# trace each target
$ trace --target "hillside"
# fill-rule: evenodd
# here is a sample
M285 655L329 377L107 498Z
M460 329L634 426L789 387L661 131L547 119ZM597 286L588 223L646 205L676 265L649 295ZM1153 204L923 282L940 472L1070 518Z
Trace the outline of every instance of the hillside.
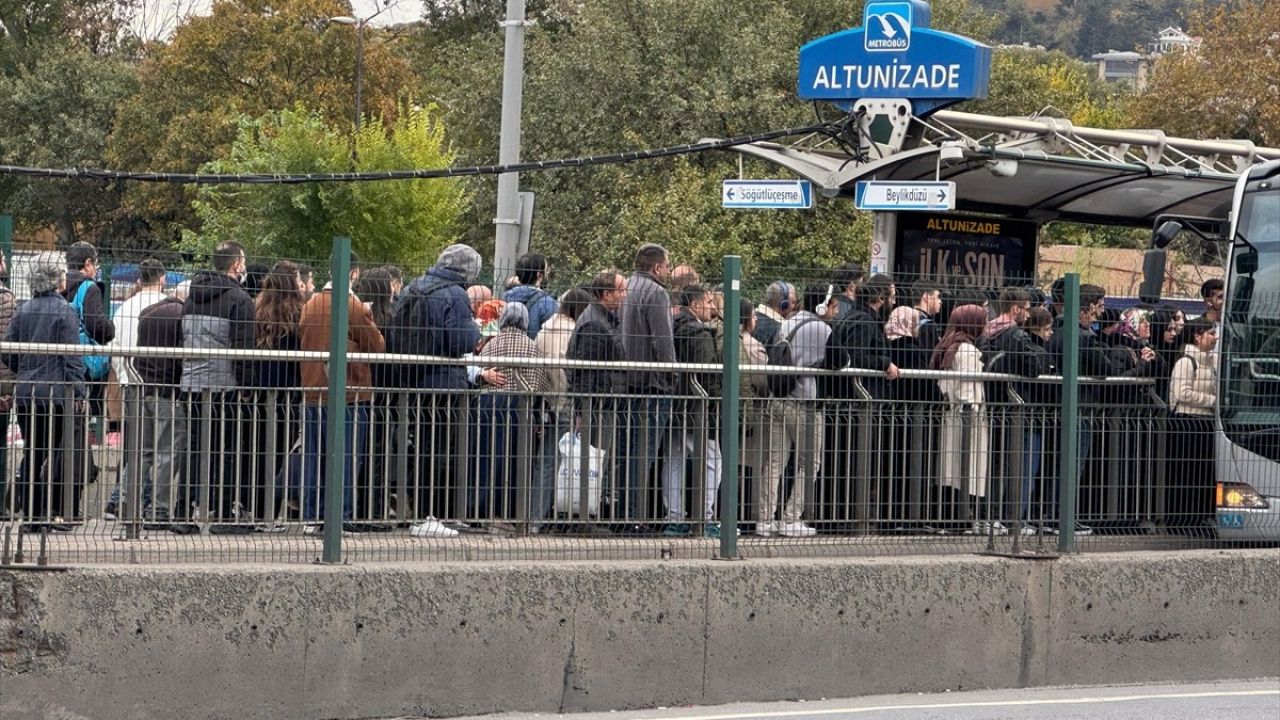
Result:
M1191 10L1202 5L1220 4L1225 0L971 0L975 6L998 16L1001 21L994 38L997 43L1042 45L1050 49L1059 49L1075 57L1086 59L1093 54L1110 50L1132 50L1146 45L1160 29L1170 26L1186 27Z

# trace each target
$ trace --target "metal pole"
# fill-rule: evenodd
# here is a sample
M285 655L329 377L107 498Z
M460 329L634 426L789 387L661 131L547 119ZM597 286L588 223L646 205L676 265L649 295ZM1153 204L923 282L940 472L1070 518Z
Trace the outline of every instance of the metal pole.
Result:
M721 409L722 429L722 479L720 489L721 534L720 539L720 559L738 559L739 463L739 409L740 314L739 310L740 294L741 257L727 255L723 260L724 297L723 371Z
M355 88L355 110L354 129L358 133L361 127L362 113L362 92L363 70L363 33L368 20L359 20L356 26L356 43Z
M507 19L500 24L505 30L505 41L499 163L505 165L519 162L520 154L525 20L525 0L507 0ZM497 293L514 268L520 233L521 215L518 191L519 177L517 173L503 173L498 179L496 215L494 221L496 226L494 264L494 288Z
M351 241L348 236L334 236L331 259L332 290L331 294L330 357L328 364L328 391L325 429L326 435L325 500L322 562L333 564L341 562L341 546L343 507L343 494L346 468L345 451L346 409L345 389L347 372L348 310Z
M1079 432L1079 355L1081 329L1079 325L1080 305L1080 279L1077 273L1066 274L1062 331L1064 332L1062 367L1063 385L1060 473L1059 484L1059 531L1058 548L1060 552L1069 553L1076 551L1075 529L1078 476Z

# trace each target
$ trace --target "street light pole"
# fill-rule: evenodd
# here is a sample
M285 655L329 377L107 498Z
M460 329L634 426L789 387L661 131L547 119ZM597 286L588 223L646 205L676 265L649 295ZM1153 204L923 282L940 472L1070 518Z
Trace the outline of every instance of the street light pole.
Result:
M355 104L354 128L357 133L361 127L362 113L363 57L363 31L371 19L382 11L373 16L361 19L349 16L336 16L329 19L330 23L351 26L355 29L356 37L355 70L354 74Z
M500 132L499 165L518 164L520 156L524 42L525 26L525 0L508 0L506 20L501 24L505 31L504 65ZM521 229L521 218L518 173L503 173L498 176L497 201L495 218L494 285L495 292L499 291L507 277L514 270Z

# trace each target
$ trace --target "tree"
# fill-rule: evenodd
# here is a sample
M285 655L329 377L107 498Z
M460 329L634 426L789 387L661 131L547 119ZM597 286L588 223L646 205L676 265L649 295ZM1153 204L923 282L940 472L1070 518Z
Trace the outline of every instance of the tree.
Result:
M1192 34L1204 38L1199 51L1180 51L1163 56L1153 67L1147 90L1136 101L1132 109L1134 118L1144 126L1160 128L1171 135L1205 139L1228 138L1247 140L1266 146L1280 146L1280 32L1280 3L1233 0L1219 7L1208 9L1192 17Z
M861 9L844 0L762 2L737 0L715 2L602 0L588 3L552 0L544 10L558 20L550 27L534 26L527 39L522 154L525 158L572 157L683 143L705 137L724 137L814 122L814 107L795 98L797 50L805 41L861 23ZM736 247L750 241L751 252L797 264L815 261L833 248L817 246L815 238L829 239L828 230L859 218L845 201L820 203L812 213L766 213L744 220L729 212L710 213L704 202L719 203L719 180L737 175L731 155L702 155L679 162L668 160L525 174L521 184L539 197L533 244L566 268L596 267L605 260L622 263L634 249L632 239L676 243L724 232ZM495 30L456 37L436 26L428 32L433 53L418 53L418 75L426 79L425 91L441 103L462 164L494 162L498 141L503 36ZM496 177L474 180L474 200L464 224L466 240L484 252L492 248ZM933 4L934 25L983 38L995 24L987 16L969 11L963 0L941 0ZM673 210L672 186L706 194L686 198L691 206L708 210L703 227L657 222L647 232L639 218L657 221L656 207ZM870 239L864 224L853 227L840 247L844 259L864 254ZM774 165L752 165L757 173L786 176Z
M234 239L244 243L252 255L321 261L328 256L332 236L349 235L360 254L382 261L394 261L413 271L422 267L456 238L458 217L467 199L463 187L453 179L284 185L219 185L200 188L193 203L202 229L186 233L182 249L196 253L206 252L220 241ZM202 171L214 173L327 173L352 171L354 149L356 171L444 167L454 162L435 108L408 108L388 127L378 117L368 121L354 137L324 121L320 114L299 108L269 113L256 119L243 118L228 157L207 164Z
M19 67L13 76L0 76L0 159L5 163L42 167L103 167L108 134L118 103L136 89L133 75L125 63L110 57L98 57L81 48L54 45L45 47L38 62ZM28 228L56 225L60 241L67 244L83 237L100 243L115 236L111 224L118 219L120 189L115 184L89 181L54 181L0 176L0 205Z
M1071 58L1059 51L1048 52L1036 49L1002 48L994 51L989 99L963 103L959 109L971 112L995 115L1029 115L1047 112L1052 116L1065 118L1076 124L1093 127L1115 128L1124 126L1127 120L1124 106L1129 94L1127 88L1110 85L1099 79L1094 66Z
M313 110L334 127L350 127L354 97L355 36L350 27L331 26L327 18L351 13L349 5L338 0L223 0L214 4L210 16L189 17L175 32L171 42L152 51L139 68L140 90L122 105L109 145L111 164L127 169L187 172L225 153L236 137L241 115L254 117L300 103ZM393 120L403 97L408 95L412 76L408 66L389 51L379 33L366 29L363 90L365 112ZM178 187L130 187L130 202L145 219L161 244L195 221L188 208L188 192Z

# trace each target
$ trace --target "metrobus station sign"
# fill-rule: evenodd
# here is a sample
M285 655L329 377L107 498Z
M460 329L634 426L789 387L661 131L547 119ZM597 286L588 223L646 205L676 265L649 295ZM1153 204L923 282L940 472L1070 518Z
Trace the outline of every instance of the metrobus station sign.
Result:
M930 28L931 10L924 0L870 0L864 10L863 25L814 40L801 48L799 57L798 96L805 99L830 101L847 110L860 99L910 99L916 117L964 100L987 98L992 56L991 48L968 38Z

